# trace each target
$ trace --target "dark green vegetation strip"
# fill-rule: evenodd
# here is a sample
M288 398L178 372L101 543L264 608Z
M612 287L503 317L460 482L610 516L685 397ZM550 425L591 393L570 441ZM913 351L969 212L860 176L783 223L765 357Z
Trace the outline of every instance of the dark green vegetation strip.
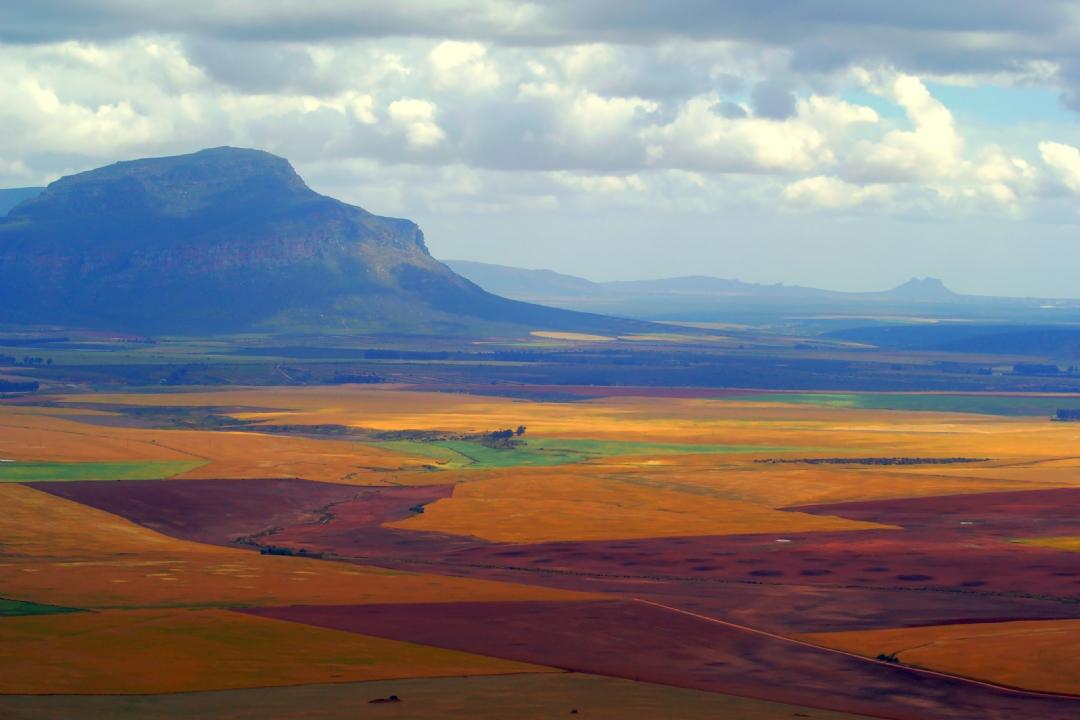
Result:
M416 441L405 440L376 443L381 447L416 456L432 459L437 464L448 469L468 467L475 468L492 468L534 466L551 466L579 463L606 457L687 454L720 454L789 452L796 448L764 446L681 444L579 439L532 438L520 445L508 448L497 448L466 440Z
M55 614L81 612L80 609L34 603L30 602L0 598L0 617Z
M141 462L87 462L75 463L23 462L0 462L0 482L22 482L108 480L143 480L164 479L193 469L205 464L205 461L143 461Z
M1058 409L1080 409L1080 397L1068 396L1056 397L1034 396L974 395L905 394L871 393L766 393L738 397L738 401L775 402L841 408L968 413L1007 416L1053 416Z

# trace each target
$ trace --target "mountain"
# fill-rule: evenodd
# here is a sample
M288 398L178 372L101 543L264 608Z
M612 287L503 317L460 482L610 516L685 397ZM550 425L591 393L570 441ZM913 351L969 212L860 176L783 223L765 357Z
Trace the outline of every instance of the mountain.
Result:
M600 284L581 278L548 270L535 270L509 267L479 262L454 260L449 260L444 263L453 270L488 291L496 294L521 298L533 296L569 296L593 295L604 291Z
M1024 322L1048 325L1080 321L1080 301L962 295L952 291L938 278L914 278L892 289L873 292L846 292L780 284L760 284L706 276L690 276L648 280L596 282L547 270L530 270L464 261L447 261L448 265L482 287L513 298L569 309L650 320L680 321L691 323L744 323L786 327L795 321L805 330L811 320L820 331L857 325L861 322L892 322L888 319L906 316L932 316L992 322Z
M486 292L430 256L419 228L412 221L383 217L311 191L286 160L261 151L222 147L179 156L129 161L62 178L0 217L0 323L46 324L158 333L194 334L219 331L268 330L439 333L484 333L526 328L591 331L625 330L642 324L516 302Z
M755 298L892 300L936 302L954 300L964 297L949 290L940 279L932 278L915 278L893 289L879 292L846 292L780 284L758 284L708 276L690 276L645 280L597 282L548 270L530 270L471 261L449 260L445 264L487 290L512 297L547 301L576 299L590 301L599 298L640 298L655 296L708 299L735 298Z
M544 269L525 269L471 261L445 260L445 264L487 290L509 297L551 300L581 298L611 298L621 296L668 295L707 296L753 295L779 297L801 297L830 295L830 291L779 284L769 285L747 283L737 280L703 276L689 276L648 280L597 282Z
M921 301L945 301L958 299L959 295L946 287L942 280L935 278L928 277L924 278L913 278L905 283L883 294L898 299Z
M5 215L14 207L26 199L34 197L40 194L45 189L41 187L25 187L23 188L18 188L0 189L0 217Z

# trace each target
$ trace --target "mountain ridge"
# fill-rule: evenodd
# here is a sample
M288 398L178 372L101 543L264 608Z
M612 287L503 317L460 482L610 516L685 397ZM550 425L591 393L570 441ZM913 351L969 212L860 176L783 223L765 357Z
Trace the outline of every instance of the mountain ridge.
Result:
M183 155L125 161L60 179L12 208L0 221L0 323L43 324L185 334L259 330L484 334L525 327L561 330L617 329L633 322L528 304L495 296L458 275L429 254L421 228L409 220L381 216L312 191L285 159L257 150L221 147Z
M536 292L538 297L545 293L553 295L557 289L575 290L593 296L624 293L678 293L692 295L751 295L773 297L813 297L818 298L837 297L866 299L874 297L932 301L967 297L951 291L939 278L913 278L891 289L880 291L859 292L830 290L796 285L751 283L735 279L703 275L683 276L642 280L594 281L576 276L543 269L526 269L474 261L444 260L443 262L462 275L491 291L524 298L526 289ZM516 295L512 284L526 278L534 282L521 284Z

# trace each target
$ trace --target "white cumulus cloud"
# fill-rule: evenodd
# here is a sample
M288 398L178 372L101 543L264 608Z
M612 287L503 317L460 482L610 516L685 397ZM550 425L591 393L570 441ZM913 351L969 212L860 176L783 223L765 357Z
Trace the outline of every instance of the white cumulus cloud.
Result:
M1055 142L1048 141L1039 143L1038 148L1043 161L1048 165L1063 185L1073 192L1080 193L1080 149L1071 145Z
M445 41L435 46L430 52L428 58L436 86L440 88L448 88L468 93L476 93L493 89L500 84L500 75L497 65L487 57L487 50L485 46L475 42Z
M885 200L892 194L889 188L880 184L861 186L833 177L818 175L797 181L786 186L782 194L784 199L792 206L803 208L843 209L856 207L870 200Z
M415 148L428 148L439 144L446 138L446 134L440 126L435 122L436 108L435 104L430 101L412 98L401 98L390 103L387 109L389 118L405 131L408 144Z

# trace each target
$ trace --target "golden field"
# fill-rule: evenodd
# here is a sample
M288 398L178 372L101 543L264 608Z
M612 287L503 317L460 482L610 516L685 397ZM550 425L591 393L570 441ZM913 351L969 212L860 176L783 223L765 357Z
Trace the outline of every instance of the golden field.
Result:
M23 486L0 483L0 539L0 587L5 598L81 608L318 604L429 602L448 602L468 600L581 599L589 595L506 583L423 574L284 556L262 555L246 550L214 546L171 538L117 516Z
M134 610L9 618L0 621L0 659L7 669L0 678L0 694L123 694L166 693L397 678L483 675L544 671L537 666L219 610Z
M1080 665L1076 661L1076 653L1080 643L1080 620L1049 620L1041 621L992 622L804 635L803 639L823 646L874 657L881 653L894 655L903 663L968 677L976 678L1008 686L1057 693L1080 694Z

